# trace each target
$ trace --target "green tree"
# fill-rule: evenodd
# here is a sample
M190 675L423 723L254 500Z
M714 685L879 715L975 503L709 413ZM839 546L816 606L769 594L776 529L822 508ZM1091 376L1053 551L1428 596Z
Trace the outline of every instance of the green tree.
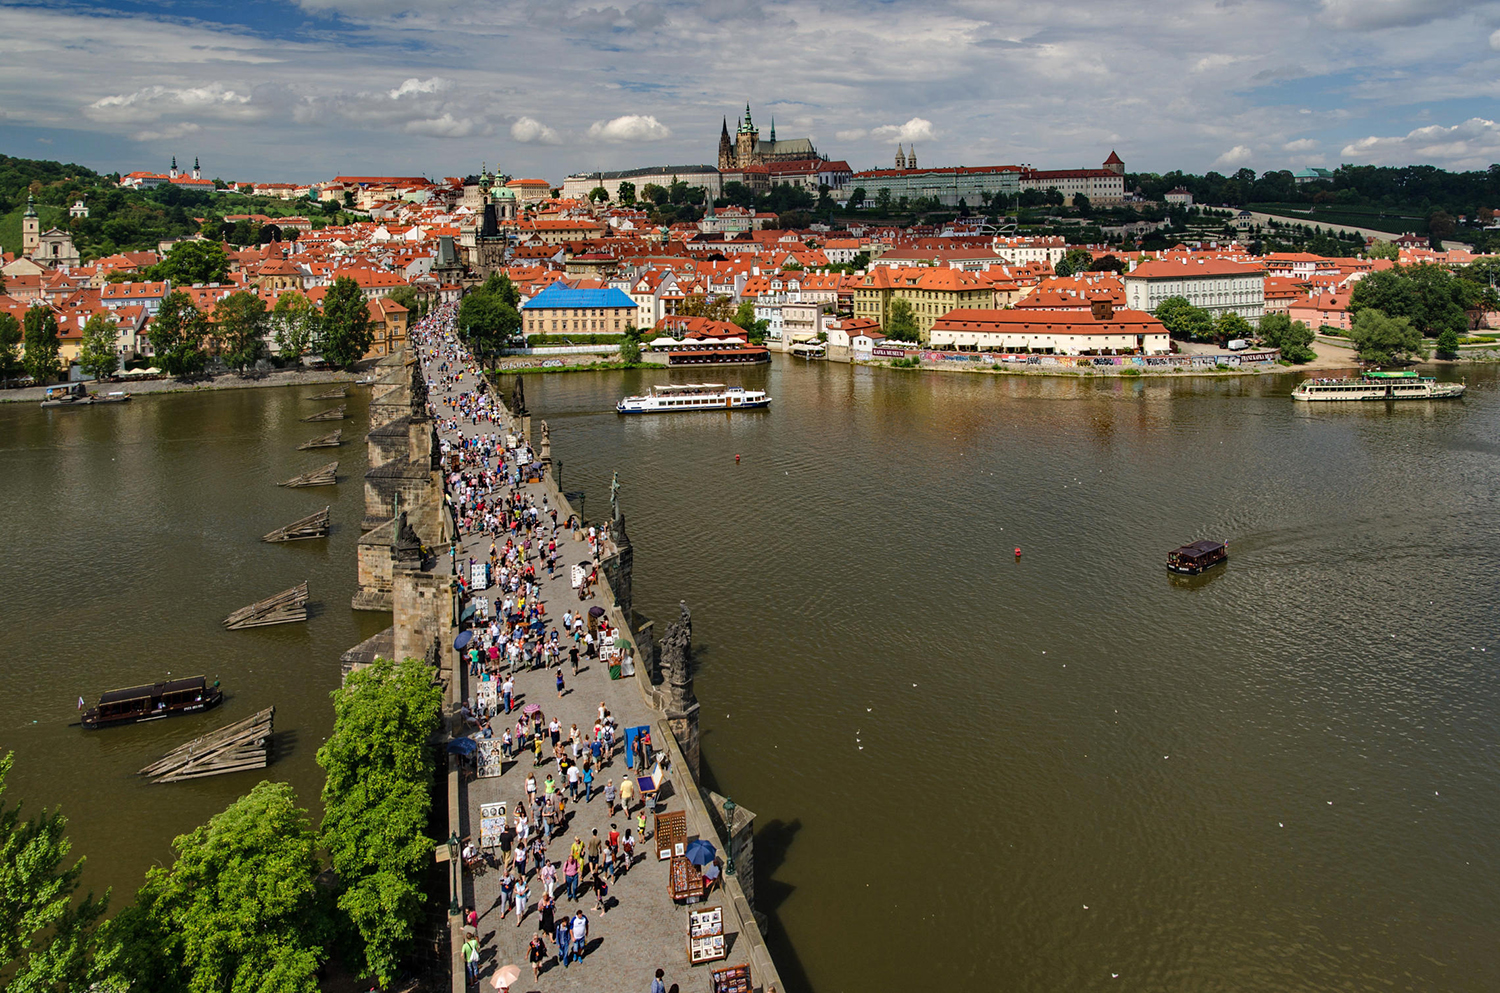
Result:
M1376 309L1364 309L1354 316L1350 337L1357 349L1361 360L1377 364L1388 364L1423 355L1421 334L1406 317L1391 317Z
M1475 283L1459 278L1445 268L1437 265L1425 264L1412 266L1400 266L1366 275L1356 283L1349 298L1349 310L1355 315L1366 309L1378 310L1387 316L1407 318L1422 335L1432 338L1448 327L1462 335L1469 329L1468 311L1477 304L1479 293Z
M289 784L262 782L204 825L174 840L177 857L171 868L151 868L134 904L112 921L104 936L114 943L107 957L109 978L123 988L168 993L318 993L316 973L324 958L322 938L327 928L314 878L319 870L314 833Z
M520 293L506 273L497 270L490 273L482 287L483 292L497 297L501 301L513 308L520 308Z
M176 286L222 282L228 274L229 263L222 244L217 241L183 241L172 246L163 260L151 269L151 278L158 280L169 280Z
M1080 214L1086 215L1090 212L1091 206L1089 198L1081 192L1074 195L1071 205L1078 210Z
M769 321L765 319L756 319L754 311L754 302L750 300L744 300L739 305L731 321L746 332L748 342L755 344L760 344L764 342L769 329Z
M1214 336L1220 343L1235 340L1247 340L1253 336L1254 330L1247 320L1238 314L1231 311L1227 311L1220 314L1214 325Z
M1080 247L1075 247L1067 250L1064 256L1057 261L1054 266L1054 271L1057 276L1064 277L1089 271L1093 258L1091 253Z
M589 191L587 198L596 203L608 202L609 198L608 191L602 186L597 186Z
M855 187L852 192L847 202L847 209L852 212L860 209L867 197L867 191L862 187Z
M730 298L718 295L693 294L685 298L677 309L677 315L702 317L716 321L729 321L735 314L734 305Z
M421 308L421 299L415 288L409 284L403 284L395 287L384 294L385 298L393 301L411 312L414 321Z
M214 309L214 325L225 363L242 372L261 358L265 351L265 339L268 317L264 300L256 294L246 291L237 291L217 303Z
M21 357L21 346L24 339L21 324L9 312L0 312L0 384L5 384L19 377L25 369Z
M50 306L36 305L27 310L23 318L24 340L24 368L36 384L42 385L60 376L61 370L59 329Z
M156 360L164 372L174 377L183 378L201 373L206 364L207 321L194 305L190 296L182 291L173 291L164 298L149 327L148 336Z
M1394 242L1386 240L1376 240L1366 248L1366 254L1368 258L1375 259L1396 260L1399 256L1399 248Z
M434 842L424 834L430 808L434 763L429 740L440 724L443 691L424 660L410 658L399 664L379 658L370 668L351 674L342 688L333 692L335 719L333 731L316 756L326 773L321 841L328 851L339 882L338 904L363 942L366 969L384 985L392 982L423 915L422 883L433 858Z
M1460 339L1458 334L1451 328L1446 328L1436 338L1436 352L1441 357L1449 359L1457 358L1459 353Z
M78 362L82 369L97 381L112 376L119 366L118 347L118 330L116 322L106 312L100 311L90 316L83 329Z
M641 188L641 196L645 199L659 206L667 203L669 199L669 191L658 184L648 183Z
M1153 313L1163 324L1172 336L1197 341L1206 341L1212 337L1214 328L1213 319L1208 311L1191 305L1185 297L1175 296L1162 300Z
M503 291L489 292L483 287L467 294L460 305L457 321L457 326L480 362L485 364L503 349L510 346L520 334L521 318L516 308L507 302Z
M641 361L641 351L639 343L633 338L628 337L621 344L619 354L622 361L628 364L633 364Z
M300 293L293 291L279 294L271 316L279 357L282 361L294 362L308 351L317 332L320 316L313 304Z
M1431 238L1440 241L1451 239L1456 234L1456 224L1453 217L1445 210L1439 209L1430 214L1428 218L1428 230Z
M1260 337L1268 346L1280 349L1283 358L1295 363L1309 362L1315 355L1310 346L1314 339L1314 332L1304 322L1291 320L1284 312L1263 315L1258 329Z
M634 205L636 197L636 188L633 183L626 181L622 181L619 185L617 198L621 204L628 205Z
M370 322L367 302L357 282L350 277L338 277L330 288L324 299L318 351L326 361L337 367L347 369L362 359L373 343L374 335Z
M919 328L912 305L905 298L897 298L892 301L883 331L889 337L902 341L914 342L918 340Z
M67 819L59 812L44 812L39 816L22 821L20 804L0 804L0 971L9 978L5 989L14 993L87 990L92 976L96 934L94 928L106 909L109 895L96 902L91 893L75 906L73 900L84 864L81 858L70 867L62 868L72 846L65 833ZM0 759L0 797L5 791L7 777L13 765L12 753Z

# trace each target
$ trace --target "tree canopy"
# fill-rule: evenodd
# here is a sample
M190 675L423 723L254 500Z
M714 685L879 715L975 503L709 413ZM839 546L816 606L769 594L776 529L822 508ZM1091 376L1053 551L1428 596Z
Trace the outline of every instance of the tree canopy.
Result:
M1350 337L1358 350L1359 358L1364 361L1383 365L1423 356L1422 336L1407 317L1392 317L1376 309L1365 309L1356 314L1353 320Z
M161 262L151 268L150 275L153 280L169 280L176 286L221 282L228 276L229 262L222 244L217 241L183 241L172 246Z
M511 345L521 332L521 318L518 311L519 291L504 273L493 272L482 286L466 294L460 305L456 326L482 363L498 355L501 350Z
M264 337L269 319L264 300L257 294L246 291L237 291L217 303L214 309L215 331L220 342L221 354L226 364L242 372L262 357L265 351Z
M20 376L25 369L21 359L21 347L23 340L22 325L9 312L0 312L0 385Z
M84 371L97 380L106 378L114 374L119 365L118 348L118 326L108 312L100 311L90 316L82 331L82 338L78 360L79 364Z
M1356 315L1365 310L1377 310L1389 317L1407 318L1422 336L1435 337L1447 328L1459 334L1466 333L1470 326L1468 310L1476 306L1479 295L1474 283L1456 276L1446 268L1431 264L1409 266L1399 266L1368 274L1356 283L1349 300L1349 310Z
M185 292L176 289L165 297L150 325L148 336L157 364L169 375L181 378L201 373L206 364L207 321Z
M43 385L61 375L60 336L55 316L50 306L39 304L28 309L23 318L24 350L24 369L37 385Z
M1155 309L1154 314L1163 324L1173 337L1197 341L1208 341L1214 336L1214 322L1210 312L1192 305L1185 297L1174 296L1164 299Z
M907 300L898 297L892 300L885 325L882 330L889 337L902 341L914 342L918 340L919 328L912 305Z
M316 755L327 776L323 792L324 812L321 836L339 880L338 906L348 917L362 944L367 972L386 985L394 979L398 965L411 944L422 909L422 882L433 857L434 843L424 833L430 806L434 764L429 739L440 723L443 691L424 659L408 659L399 664L379 658L371 667L351 674L343 687L333 692L335 719L333 732Z
M310 349L312 341L317 338L322 316L306 297L295 291L288 291L278 295L270 320L275 329L274 334L279 358L286 362L296 361Z
M1263 316L1258 327L1260 337L1268 346L1280 349L1283 358L1295 363L1307 362L1316 356L1309 346L1314 341L1314 332L1302 321L1291 321L1286 313L1271 313Z
M357 282L350 277L338 277L324 297L318 351L327 362L340 368L350 368L364 357L373 343L374 335L365 298Z

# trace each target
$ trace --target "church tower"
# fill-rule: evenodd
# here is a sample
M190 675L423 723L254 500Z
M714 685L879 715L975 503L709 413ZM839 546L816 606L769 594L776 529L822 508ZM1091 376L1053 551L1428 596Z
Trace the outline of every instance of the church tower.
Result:
M744 120L737 130L735 154L737 168L743 168L756 162L756 147L758 143L759 133L752 123L750 108L747 102Z
M900 170L906 169L906 159L902 145L898 142L898 149L895 156L895 169Z
M192 172L192 178L195 180L201 180L201 170L198 158L196 156Z
M171 166L169 172L169 178L176 179L179 175L179 171L177 165L175 155L172 157Z
M727 131L727 118L724 118L719 142L718 167L720 171L733 171L736 167L734 147Z
M907 157L907 168L911 170L917 169L917 161L914 144Z
M35 209L32 195L28 194L27 203L22 221L22 255L26 257L33 257L40 249L39 219Z

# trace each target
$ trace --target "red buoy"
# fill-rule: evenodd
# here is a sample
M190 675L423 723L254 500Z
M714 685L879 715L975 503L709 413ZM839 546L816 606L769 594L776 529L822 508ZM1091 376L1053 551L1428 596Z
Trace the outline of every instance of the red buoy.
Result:
M1014 549L1014 554L1018 559L1022 553L1021 549L1018 547Z
M740 456L741 455L737 454L735 456L735 460L737 464L740 463Z

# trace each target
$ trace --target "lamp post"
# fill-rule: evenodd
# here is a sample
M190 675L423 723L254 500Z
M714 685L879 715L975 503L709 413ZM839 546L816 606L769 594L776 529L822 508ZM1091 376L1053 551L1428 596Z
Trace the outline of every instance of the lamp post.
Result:
M725 871L727 875L735 875L736 870L733 855L734 816L737 806L732 798L726 797L723 807L727 837L726 842L726 862Z
M450 857L451 873L451 895L449 909L450 916L455 916L460 913L459 896L460 877L458 867L460 853L459 840L455 832L451 832L447 843Z

